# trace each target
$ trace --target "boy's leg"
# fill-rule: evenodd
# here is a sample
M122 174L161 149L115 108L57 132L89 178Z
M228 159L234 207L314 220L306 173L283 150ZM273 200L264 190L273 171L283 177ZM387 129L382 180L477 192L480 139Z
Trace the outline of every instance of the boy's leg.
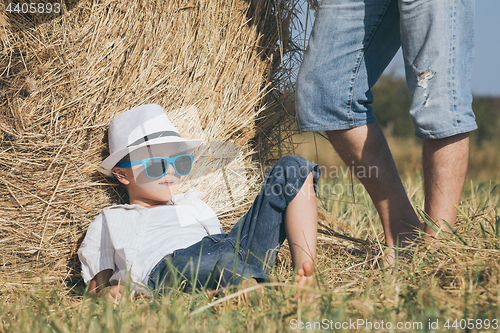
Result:
M254 278L265 281L281 244L287 235L289 239L293 262L298 271L297 282L302 285L310 285L312 280L312 265L316 250L317 212L315 186L320 175L319 166L300 157L288 156L279 160L266 177L263 187L246 215L241 218L228 235L211 235L204 238L199 242L185 249L178 250L166 261L160 262L151 274L149 285L154 289L157 283L176 276L187 282L190 287L194 286L190 282L196 279L196 287L200 288L205 285L210 288L223 287L241 282L241 278Z
M313 179L313 174L309 173L302 187L295 197L290 203L286 209L285 214L285 228L287 237L290 247L293 265L297 270L298 276L310 276L312 273L312 264L314 261L316 253L317 235L317 205Z
M150 274L148 284L151 289L158 290L161 294L166 286L175 286L184 289L189 289L193 288L200 289L207 288L212 289L216 289L220 286L225 287L233 282L233 275L223 271L226 268L232 267L235 257L234 244L227 242L225 234L208 235L200 241L186 248L177 250L166 257L155 266ZM235 283L239 282L239 278L235 278Z
M272 265L278 250L285 237L289 237L293 263L298 270L302 269L303 274L310 274L312 265L303 265L307 262L311 263L314 259L316 250L317 216L316 194L315 189L320 173L318 165L310 162L303 158L294 156L286 156L279 160L266 177L263 187L249 210L232 229L228 236L239 244L239 251L244 254L247 266L256 268L266 274Z

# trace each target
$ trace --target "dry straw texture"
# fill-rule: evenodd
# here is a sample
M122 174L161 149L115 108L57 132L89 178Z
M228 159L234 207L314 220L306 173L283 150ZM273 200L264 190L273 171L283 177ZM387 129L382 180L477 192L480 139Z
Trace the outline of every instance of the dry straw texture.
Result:
M191 112L171 114L185 136L198 136L202 132L205 143L230 142L242 147L240 152L228 145L219 157L211 157L210 146L202 153L212 167L219 170L237 158L233 170L241 170L243 159L251 153L248 143L255 135L255 122L262 108L262 99L271 75L272 55L278 36L272 2L229 0L166 1L105 0L95 1L66 2L62 15L9 15L2 9L0 16L0 39L2 44L0 58L0 282L7 282L2 291L42 279L49 284L74 282L79 279L79 267L76 252L88 225L102 208L125 201L122 191L94 170L107 153L106 129L111 119L121 112L141 104L156 103L171 111L193 105ZM254 184L257 174L247 163L246 173L239 173L248 181L238 188L239 193L231 193L217 210L222 215L245 205L240 201ZM213 195L208 175L204 174L197 179ZM197 134L181 126L186 123L199 125ZM219 166L209 162L219 158ZM209 197L207 201L218 201L217 197ZM219 173L222 182L227 176Z

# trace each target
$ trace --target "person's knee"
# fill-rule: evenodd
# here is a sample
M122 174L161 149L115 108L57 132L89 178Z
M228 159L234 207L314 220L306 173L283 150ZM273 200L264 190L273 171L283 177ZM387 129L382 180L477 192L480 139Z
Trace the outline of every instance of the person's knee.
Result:
M313 173L314 184L319 178L321 173L321 169L317 164L313 163L302 157L296 156L285 156L280 159L274 166L269 175L273 179L283 179L293 187L295 187L296 182L300 179L306 179L310 173Z
M274 168L276 173L285 177L286 178L292 177L296 178L301 176L299 175L304 175L304 172L308 170L308 166L310 163L307 159L297 156L284 156L276 163Z

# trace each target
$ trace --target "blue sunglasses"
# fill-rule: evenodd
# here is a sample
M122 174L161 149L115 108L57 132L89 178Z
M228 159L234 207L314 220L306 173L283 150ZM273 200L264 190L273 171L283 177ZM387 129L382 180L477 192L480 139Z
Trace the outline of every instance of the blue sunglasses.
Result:
M149 178L159 178L163 177L166 173L170 164L172 164L176 173L181 176L184 176L190 173L194 156L185 154L169 158L163 157L154 157L141 160L121 162L117 164L118 167L125 168L142 164L145 168L146 174Z

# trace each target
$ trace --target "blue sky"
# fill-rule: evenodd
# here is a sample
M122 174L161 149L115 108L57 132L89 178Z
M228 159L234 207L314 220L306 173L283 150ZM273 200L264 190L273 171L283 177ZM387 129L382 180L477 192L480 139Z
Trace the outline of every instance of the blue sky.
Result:
M500 96L500 20L498 17L500 14L500 0L476 0L475 27L476 40L475 41L475 55L472 80L471 85L472 92L476 95L487 96ZM388 71L395 70L396 73L404 76L404 67L401 52L398 52L392 63L388 66ZM311 22L308 25L309 29L312 25Z
M500 20L497 18L500 13L500 0L476 0L475 27L476 40L475 41L475 55L472 80L471 85L472 92L476 95L496 96L500 96ZM387 70L396 70L396 73L404 75L403 60L400 50Z

